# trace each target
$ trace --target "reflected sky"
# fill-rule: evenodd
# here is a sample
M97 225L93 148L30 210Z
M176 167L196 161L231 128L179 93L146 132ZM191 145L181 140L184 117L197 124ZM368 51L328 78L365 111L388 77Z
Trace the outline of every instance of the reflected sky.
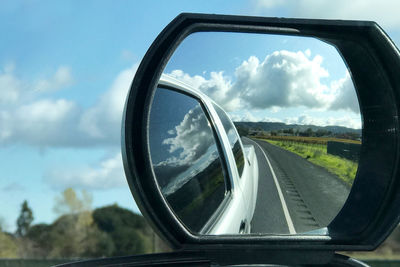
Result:
M226 111L233 121L250 121L281 122L289 124L327 126L334 125L357 129L362 128L358 102L353 84L345 63L336 49L331 45L315 38L294 36L253 34L245 33L198 32L190 35L183 41L173 54L163 72L198 89L207 95Z
M214 141L210 125L198 101L190 97L180 93L166 89L158 88L153 101L150 117L150 127L149 132L151 155L154 168L160 186L164 195L170 195L180 188L192 178L209 166L218 156L218 151ZM171 105L171 103L176 103L176 105Z
M226 188L223 168L210 124L199 102L195 99L186 95L172 90L157 88L150 113L150 125L149 129L150 149L155 176L162 193L171 208L178 217L191 231L198 232L203 231L212 216L224 198Z

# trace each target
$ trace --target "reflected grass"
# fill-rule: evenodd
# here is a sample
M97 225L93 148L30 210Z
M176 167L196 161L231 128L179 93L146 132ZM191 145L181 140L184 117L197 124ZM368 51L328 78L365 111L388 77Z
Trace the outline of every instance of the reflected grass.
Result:
M273 140L262 138L258 138L261 140L269 142L269 143L280 147L284 149L292 152L306 159L316 165L320 166L324 168L330 172L336 175L343 181L347 184L351 186L353 184L356 174L358 166L358 163L344 158L329 154L327 154L327 145L318 143L304 143L292 141L277 140Z

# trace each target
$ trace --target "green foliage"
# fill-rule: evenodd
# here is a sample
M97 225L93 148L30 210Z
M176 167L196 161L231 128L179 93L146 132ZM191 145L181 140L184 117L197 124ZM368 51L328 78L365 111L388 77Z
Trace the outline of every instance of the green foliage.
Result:
M21 237L26 236L24 235L28 232L30 225L34 219L32 210L30 208L28 205L28 203L25 199L21 207L21 211L19 216L17 220L17 235Z
M249 135L249 131L248 128L239 126L235 124L237 130L239 135L241 136L245 136Z
M334 137L317 137L297 136L277 136L276 132L271 132L271 136L265 137L270 140L284 141L288 141L300 143L311 144L318 144L325 145L330 141L340 142L356 144L361 144L361 141L358 140L342 139Z
M95 222L100 229L110 235L114 245L115 249L111 255L112 256L116 256L147 253L152 252L152 242L151 244L152 231L142 216L135 214L128 210L117 206L118 205L113 205L97 209L93 213L93 217Z
M27 233L24 241L23 239L19 247L23 247L19 250L23 250L25 252L25 256L20 255L24 258L48 258L47 256L49 252L52 248L52 244L50 240L51 231L52 229L50 225L46 224L39 224L31 226ZM26 244L27 240L32 243L31 244L28 249L24 244Z
M66 215L62 216L52 224L49 237L49 240L52 245L49 252L49 258L73 258L75 257L82 258L98 256L97 257L107 256L113 248L112 249L112 244L106 233L101 232L94 223L91 212L82 212L78 214ZM104 245L108 243L111 245Z
M318 143L319 142L311 143L279 140L272 140L268 139L267 141L272 144L279 146L287 150L297 154L313 163L326 169L330 172L336 175L345 182L350 185L352 185L357 171L358 163L336 156L327 153L326 145Z
M0 231L0 257L32 259L70 259L93 258L131 255L155 252L158 240L155 235L142 216L116 205L108 206L91 211L91 196L84 191L80 195L70 188L64 191L56 200L55 210L62 215L51 224L44 224L30 225L33 219L32 213L26 201L22 204L21 215L19 221L22 229L16 238ZM162 248L162 241L160 247L164 252L166 247Z
M17 258L18 256L18 247L13 237L10 235L6 233L0 231L0 258Z
M114 249L112 239L104 232L100 230L94 222L91 212L84 212L77 214L70 214L61 216L52 225L41 224L33 226L25 237L34 244L31 247L31 252L26 258L47 258L51 259L70 258L79 258L102 257L109 256Z

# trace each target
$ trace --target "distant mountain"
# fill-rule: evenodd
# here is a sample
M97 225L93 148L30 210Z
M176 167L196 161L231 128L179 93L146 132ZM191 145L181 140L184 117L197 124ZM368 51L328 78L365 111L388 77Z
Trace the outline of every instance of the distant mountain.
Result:
M234 122L235 125L241 127L251 130L255 131L259 130L266 131L271 131L286 130L292 128L294 131L299 130L301 133L309 128L311 128L314 132L320 129L330 131L335 134L349 133L354 133L361 134L361 129L356 129L339 126L327 126L321 127L323 126L309 125L287 124L279 122L246 122L240 121L242 122Z

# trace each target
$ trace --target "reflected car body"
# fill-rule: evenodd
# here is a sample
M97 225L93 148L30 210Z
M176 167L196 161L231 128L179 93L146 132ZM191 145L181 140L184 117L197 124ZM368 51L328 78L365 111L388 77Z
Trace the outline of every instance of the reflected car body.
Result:
M216 140L220 149L221 159L226 167L225 179L230 188L225 193L223 202L213 216L212 215L206 225L200 232L204 234L216 235L225 234L250 233L251 229L251 221L255 210L258 187L258 163L254 147L251 145L244 146L232 121L223 109L217 104L203 93L176 79L167 75L162 75L158 86L172 89L194 97L201 102L217 137Z

